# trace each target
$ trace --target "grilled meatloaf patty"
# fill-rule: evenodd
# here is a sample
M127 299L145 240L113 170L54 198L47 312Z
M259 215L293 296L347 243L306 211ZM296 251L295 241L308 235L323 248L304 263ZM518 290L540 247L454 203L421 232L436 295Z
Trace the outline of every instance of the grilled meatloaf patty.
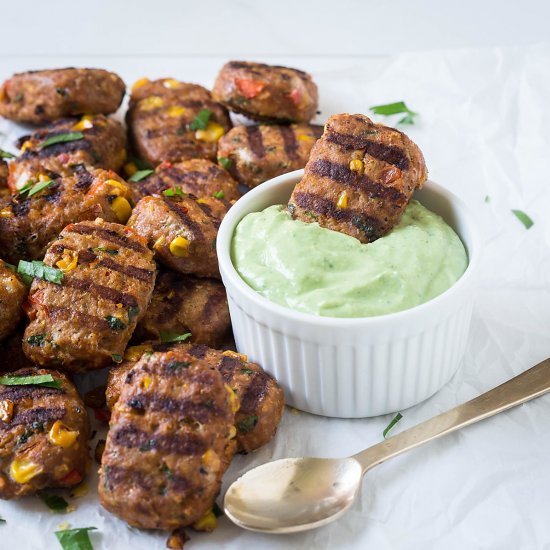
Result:
M130 198L130 190L125 182L118 175L111 171L87 168L83 165L78 165L58 173L41 169L28 173L31 189L34 184L50 182L41 190L30 196L30 192L15 193L9 198L0 199L0 248L9 262L16 263L21 259L30 260L42 259L50 242L57 237L64 227L70 223L95 219L99 216L107 221L126 223L131 211Z
M188 332L192 334L191 341L216 347L225 341L231 329L231 325L225 288L220 281L212 279L201 279L168 271L164 271L158 274L150 304L144 316L138 324L134 336L134 341L155 340L160 340L161 333L172 334L184 334Z
M216 151L218 138L230 129L231 123L226 108L212 100L211 94L207 89L195 84L184 83L171 79L161 79L153 81L143 79L134 84L126 118L132 147L140 158L155 166L164 161L174 162L194 158L216 159ZM195 122L196 117L205 109L202 120L205 124Z
M4 160L0 158L0 198L4 197L9 194L8 177L8 165Z
M227 169L236 180L252 188L267 180L288 172L303 168L306 164L313 146L323 131L323 127L318 125L299 124L291 125L275 125L241 126L234 128L221 138L218 144L218 158L228 165Z
M191 356L204 361L220 370L226 384L233 390L239 402L239 408L235 417L237 447L239 452L251 452L268 443L276 433L284 408L284 394L277 382L258 365L247 361L247 357L232 351L221 351L209 348L204 345L182 343L164 344L145 343L141 345L128 348L124 362L110 370L106 392L107 406L113 408L119 397L125 379L135 363L144 354L166 350L183 350Z
M29 358L39 365L53 365L65 371L84 371L103 367L111 363L114 357L122 356L137 323L145 313L154 287L156 268L152 253L141 238L133 230L118 224L108 223L100 219L93 222L84 222L68 225L49 248L44 259L45 265L63 269L63 280L58 284L38 279L33 280L29 297L29 313L30 323L25 332L24 351Z
M408 204L415 189L421 188L427 177L427 170L421 150L404 134L398 130L374 123L364 115L339 114L329 118L322 137L316 142L306 166L304 176L295 188L289 202L288 209L294 218L307 222L318 222L321 226L347 234L365 243L374 241L390 230L397 222Z
M226 170L206 159L193 159L176 163L164 162L157 166L155 172L143 180L133 184L133 189L138 200L145 196L156 194L160 195L167 189L178 191L178 187L184 193L192 194L198 197L210 197L214 196L231 201L236 200L241 196L238 190L238 184Z
M40 123L82 114L109 114L115 112L120 105L125 93L125 84L117 74L100 69L90 69L66 68L60 69L33 71L16 74L4 82L0 90L0 115L19 122Z
M296 69L259 63L242 61L232 61L225 64L218 75L213 88L213 96L215 100L224 104L231 110L245 115L255 120L262 120L286 122L308 122L315 116L318 104L318 94L317 87L309 74Z
M232 391L226 387L219 371L182 349L144 355L125 377L119 398L113 409L100 471L99 491L100 501L103 506L135 527L166 530L193 524L210 511L220 490L222 476L235 451L234 428L236 400Z
M21 281L14 271L8 267L1 259L0 261L0 340L4 339L16 330L18 323L21 318L22 314L21 306L27 295L27 288Z
M215 242L220 222L231 204L226 201L210 198L195 199L191 196L176 196L171 197L161 196L146 196L137 203L127 224L148 241L150 247L154 250L156 260L179 273L208 277L220 278Z
M36 493L45 488L76 486L83 478L89 465L89 451L88 447L89 423L85 407L73 384L60 372L43 369L22 369L5 376L14 377L50 375L60 387L48 387L37 385L0 385L0 498L5 499L17 498Z
M40 170L48 170L59 174L73 165L81 164L88 167L95 167L119 171L126 157L126 139L124 129L118 121L101 115L85 116L80 119L63 119L37 130L30 135L22 138L21 153L9 166L9 184L13 193L25 186L32 174ZM56 139L69 139L70 141L51 143ZM76 139L82 133L82 138Z

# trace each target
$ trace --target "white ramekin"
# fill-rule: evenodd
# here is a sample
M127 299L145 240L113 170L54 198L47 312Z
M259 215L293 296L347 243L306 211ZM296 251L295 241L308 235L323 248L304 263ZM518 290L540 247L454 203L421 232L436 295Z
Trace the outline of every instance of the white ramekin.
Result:
M262 184L245 195L231 208L221 224L217 240L217 251L222 278L226 288L234 334L238 350L275 377L285 392L287 403L301 410L320 415L349 418L373 416L402 410L423 401L442 387L458 369L465 350L471 317L479 252L479 243L472 219L461 200L442 187L430 181L414 196L428 208L441 215L458 233L468 252L469 264L464 274L450 289L429 302L401 312L366 318L329 318L298 312L271 302L252 289L242 280L231 261L231 242L236 225L248 213L260 211L271 205L287 203L293 189L303 174L301 170L280 176Z

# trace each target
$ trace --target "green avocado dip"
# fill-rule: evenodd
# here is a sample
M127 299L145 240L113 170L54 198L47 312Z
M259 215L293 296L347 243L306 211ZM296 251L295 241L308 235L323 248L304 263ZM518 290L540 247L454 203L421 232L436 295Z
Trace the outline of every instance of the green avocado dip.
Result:
M413 199L406 209L399 222L388 234L369 244L363 244L353 237L321 227L316 223L307 223L292 219L284 207L280 205L271 206L261 212L248 214L238 225L233 236L231 254L233 263L239 274L248 285L271 301L298 311L322 316L347 318L375 316L404 310L423 303L437 296L453 285L465 271L468 262L465 248L457 235L442 218Z

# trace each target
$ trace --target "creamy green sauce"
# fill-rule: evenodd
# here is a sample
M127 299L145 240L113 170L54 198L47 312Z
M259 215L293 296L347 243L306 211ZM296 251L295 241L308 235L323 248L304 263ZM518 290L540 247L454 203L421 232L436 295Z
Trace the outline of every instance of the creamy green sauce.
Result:
M248 214L238 225L233 238L231 251L233 263L240 275L248 285L270 300L298 311L329 317L365 317L401 311L423 303L442 293L456 282L467 267L467 254L458 236L440 217L413 200L406 209L399 222L388 234L372 243L362 244L355 238L321 227L316 223L306 223L292 219L282 205L270 206L262 212Z

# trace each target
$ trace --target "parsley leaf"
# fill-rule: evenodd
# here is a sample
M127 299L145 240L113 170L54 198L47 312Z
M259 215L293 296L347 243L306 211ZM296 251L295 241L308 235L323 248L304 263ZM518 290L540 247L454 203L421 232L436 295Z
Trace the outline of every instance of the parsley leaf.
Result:
M69 132L55 135L48 138L41 143L40 143L39 147L42 148L48 147L55 144L76 141L84 138L84 134L81 132Z
M61 386L61 381L53 378L51 374L45 375L21 376L13 376L9 375L0 377L0 384L9 386L26 385L34 385L59 389Z
M106 316L105 319L110 328L114 330L122 330L126 328L126 324L118 318L114 316Z
M534 224L533 220L524 212L520 210L514 210L513 208L512 212L525 227L527 230L531 228Z
M58 495L51 494L45 493L39 493L39 498L47 505L49 509L55 512L67 512L68 502L64 498Z
M89 538L89 531L96 530L96 527L86 527L84 528L79 528L62 530L54 532L63 550L93 550L93 547Z
M401 420L402 416L402 415L399 411L384 430L383 433L383 437L386 438L391 429Z
M46 336L45 332L44 334L36 334L29 336L26 340L26 341L31 347L40 346L41 346Z
M20 195L27 193L29 198L38 193L52 184L54 180L48 180L46 181L41 181L34 183L32 181L28 183L18 191Z
M111 356L113 361L116 363L121 363L123 360L123 356L119 354L112 354Z
M217 160L220 165L225 169L227 170L232 164L232 159L224 157L218 157Z
M142 169L144 170L139 170L134 173L128 180L130 182L138 182L144 179L150 175L154 173L154 170L148 169Z
M414 117L418 115L418 113L411 110L406 106L405 102L402 101L388 104L373 106L369 108L373 113L385 116L390 116L396 114L405 113L404 117L398 121L398 124L414 124Z
M193 121L190 123L189 128L192 130L204 130L207 126L212 113L209 109L201 109Z
M242 433L248 433L252 431L255 427L258 421L258 415L252 415L236 423L237 430Z
M33 278L37 278L60 285L63 278L63 272L60 270L46 265L41 261L34 260L30 262L28 261L20 260L18 265L17 272L22 275L24 280L28 282Z
M179 196L184 196L183 189L179 186L174 187L176 188L170 188L166 189L163 191L163 195L168 197Z
M225 195L223 190L221 190L214 193L213 192L213 197L219 199L224 199Z
M0 149L0 159L2 159L6 158L11 159L16 157L15 155L9 152Z
M160 330L160 338L161 342L165 343L178 342L183 342L189 339L192 335L190 332L180 335L173 333L165 332Z

